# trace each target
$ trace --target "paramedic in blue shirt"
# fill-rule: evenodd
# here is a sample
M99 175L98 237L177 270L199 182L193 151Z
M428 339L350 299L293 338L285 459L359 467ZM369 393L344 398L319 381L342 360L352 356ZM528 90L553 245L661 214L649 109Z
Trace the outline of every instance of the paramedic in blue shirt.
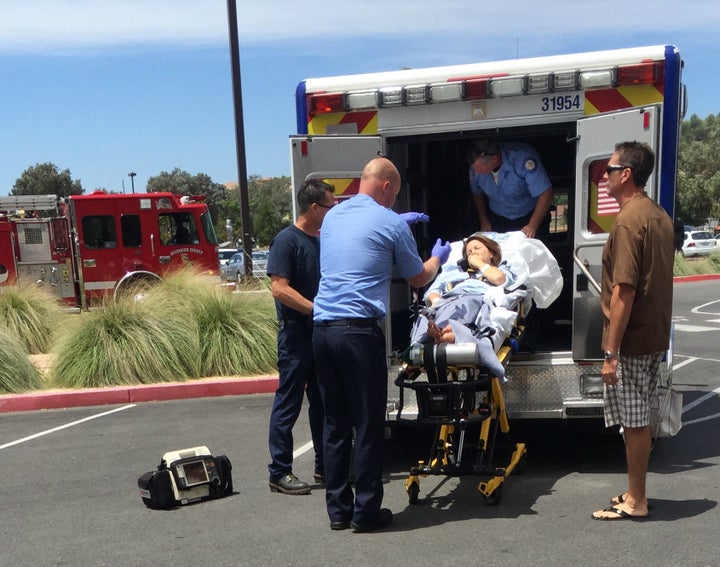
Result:
M308 400L308 418L315 456L314 481L322 484L324 477L322 442L324 415L315 370L315 363L312 351L312 324L313 298L317 292L319 280L319 242L317 235L327 211L334 206L333 186L318 179L304 182L297 193L298 216L295 223L279 232L272 241L267 266L267 271L279 321L278 342L278 364L279 380L270 417L269 432L269 447L271 462L268 466L270 491L293 495L307 494L312 490L309 484L297 478L293 472L293 428L301 412L304 395Z
M406 220L391 210L401 186L401 178L395 166L387 158L375 158L366 165L361 175L359 194L333 208L325 218L321 234L321 276L319 290L314 302L314 321L313 346L320 389L325 411L324 451L326 482L326 504L332 530L352 529L358 533L385 528L392 523L392 511L381 507L383 496L382 474L384 429L388 381L385 337L379 321L387 314L391 276L405 279L418 289L431 281L450 254L450 244L437 241L428 260L423 263ZM352 451L354 455L355 495L348 479L348 467ZM353 427L356 433L354 447L352 441Z
M491 139L485 138L473 142L468 151L468 161L470 165L470 189L480 222L480 230L484 232L493 231L498 232L521 231L528 237L543 240L549 235L550 216L549 209L553 199L553 193L550 180L536 150L526 144L511 142L497 142Z

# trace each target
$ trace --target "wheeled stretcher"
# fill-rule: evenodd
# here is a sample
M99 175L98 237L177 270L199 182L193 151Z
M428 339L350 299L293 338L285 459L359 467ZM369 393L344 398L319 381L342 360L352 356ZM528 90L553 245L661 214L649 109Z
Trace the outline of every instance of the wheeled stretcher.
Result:
M527 451L524 443L513 443L510 439L510 428L504 400L502 384L505 379L505 370L525 331L525 315L534 303L542 307L549 305L560 293L562 281L557 263L541 242L526 238L520 233L489 235L501 245L503 256L515 276L508 287L487 289L481 295L475 285L470 292L450 293L430 309L423 309L413 328L410 346L399 356L402 366L395 381L400 393L397 418L402 421L405 396L411 391L416 398L417 411L411 419L436 426L429 455L411 468L405 485L410 504L419 502L420 478L431 475L456 476L474 475L483 477L477 488L489 505L496 505L501 501L503 484L510 474L524 470ZM427 322L434 319L440 327L448 324L452 326L457 341L453 344L436 344L427 338ZM452 279L462 243L453 245L453 252L443 268L445 280ZM507 459L503 467L494 465L498 439L507 441L503 451ZM469 441L468 433L479 428L477 443Z

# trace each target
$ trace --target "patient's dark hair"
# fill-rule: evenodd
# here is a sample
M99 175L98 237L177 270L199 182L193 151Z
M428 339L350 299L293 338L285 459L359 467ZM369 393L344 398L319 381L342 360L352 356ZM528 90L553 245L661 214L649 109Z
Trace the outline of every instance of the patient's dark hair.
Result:
M466 249L469 242L473 240L477 240L483 243L490 252L491 254L491 259L490 264L493 266L498 266L502 260L502 254L501 249L498 243L481 233L474 233L463 241L463 248L462 250L463 258L466 259L467 255Z

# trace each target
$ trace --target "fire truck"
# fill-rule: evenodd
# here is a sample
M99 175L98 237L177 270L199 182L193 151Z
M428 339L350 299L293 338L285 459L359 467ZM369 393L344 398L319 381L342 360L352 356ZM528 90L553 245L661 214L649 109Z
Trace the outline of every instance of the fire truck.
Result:
M168 192L141 194L110 194L96 190L91 194L59 198L54 195L31 195L0 197L0 286L23 285L38 283L45 285L66 305L85 308L101 298L128 290L137 284L155 281L170 271L189 266L211 275L218 275L217 237L206 204L202 202L203 197L181 197Z
M297 134L289 137L294 191L307 179L322 178L335 185L337 201L357 193L361 169L371 158L382 154L394 162L402 176L402 188L395 206L397 211L424 211L431 221L413 227L420 252L426 258L436 237L456 241L478 230L479 223L470 195L466 152L471 141L482 137L526 143L537 149L554 187L551 234L546 244L561 268L564 290L548 309L533 309L527 317L527 341L508 363L505 399L510 416L521 418L577 418L602 416L600 275L601 251L619 208L606 193L602 175L617 142L628 140L647 142L656 152L657 164L645 190L673 217L675 198L679 130L686 106L685 88L681 81L682 60L678 49L671 45L653 46L471 64L302 80L296 88ZM393 279L386 328L389 354L407 348L411 321L407 307L412 304L412 291L404 280ZM391 368L388 419L392 420L397 391L392 382L397 370Z

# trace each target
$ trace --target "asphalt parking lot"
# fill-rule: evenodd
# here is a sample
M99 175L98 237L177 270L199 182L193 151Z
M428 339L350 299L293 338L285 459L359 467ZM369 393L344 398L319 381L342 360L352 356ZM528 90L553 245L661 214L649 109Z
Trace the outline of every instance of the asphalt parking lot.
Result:
M606 432L598 422L511 422L514 439L528 443L528 465L525 474L507 479L499 506L487 506L477 490L478 477L421 479L420 503L410 505L403 486L410 466L428 455L428 432L407 430L385 446L385 504L396 513L391 529L369 534L330 531L320 487L307 496L288 496L270 492L267 485L267 423L273 395L266 394L120 404L0 414L0 566L106 565L111 566L177 565L278 566L352 565L415 566L424 564L521 566L554 565L717 565L717 539L720 447L717 425L720 414L720 360L714 338L720 330L720 300L706 300L717 295L714 287L704 284L690 290L676 314L677 336L674 384L685 393L684 427L675 438L660 440L653 450L648 484L653 516L646 522L596 522L589 515L626 486L623 447L619 435ZM157 467L163 452L206 444L215 455L227 454L233 463L234 495L162 512L145 508L137 490L137 477ZM297 425L295 472L302 478L311 479L313 464L305 414Z

